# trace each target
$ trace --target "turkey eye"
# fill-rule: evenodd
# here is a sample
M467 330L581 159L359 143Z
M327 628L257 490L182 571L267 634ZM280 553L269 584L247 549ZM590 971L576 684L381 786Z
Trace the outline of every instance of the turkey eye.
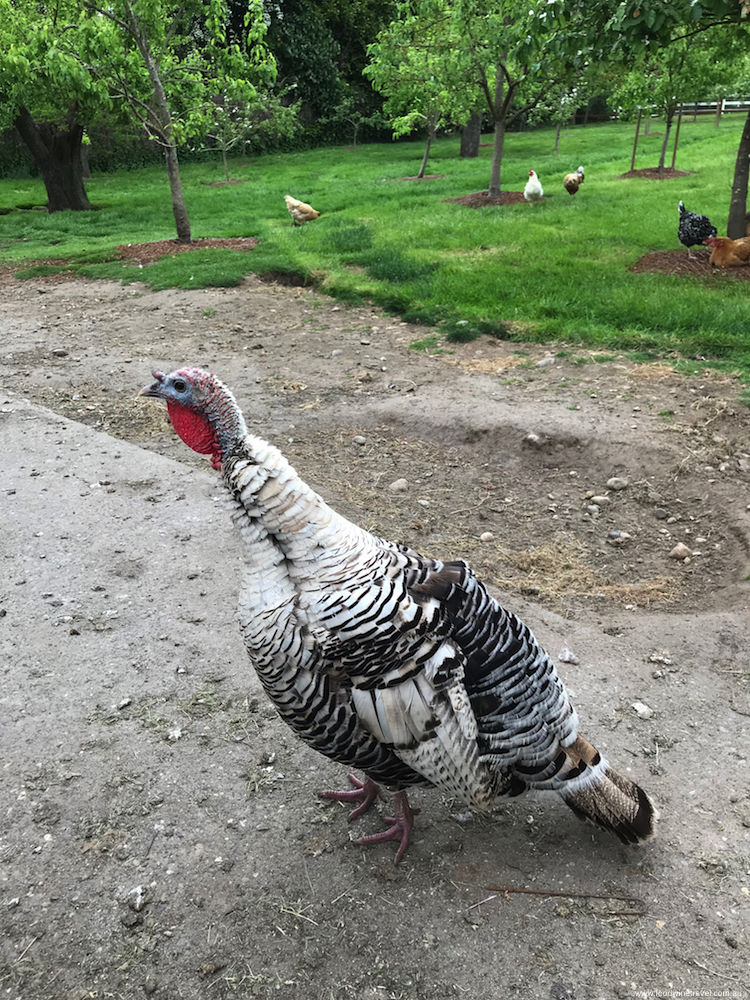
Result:
M177 379L174 383L174 387L177 392L183 392L187 387L185 381Z

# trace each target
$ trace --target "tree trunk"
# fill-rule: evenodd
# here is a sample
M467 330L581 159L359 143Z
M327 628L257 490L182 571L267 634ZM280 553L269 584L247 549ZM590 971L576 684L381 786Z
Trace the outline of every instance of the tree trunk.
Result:
M191 228L185 204L181 181L176 147L170 145L165 148L165 156L172 198L172 207L176 226L178 243L191 243Z
M675 165L680 131L683 112L683 107L680 105L676 128L671 166L674 170Z
M435 125L431 122L428 123L428 135L427 142L424 154L417 177L419 179L423 179L427 163L432 142L435 137L436 131Z
M719 97L717 100L717 104L715 120L714 125L715 128L719 128L720 126L721 119L723 107L723 98Z
M728 217L727 232L728 238L737 239L745 235L745 220L748 186L748 181L750 174L750 113L749 111L743 130L737 155Z
M561 124L559 123L557 124L554 150L554 155L557 156L558 154L558 150L561 133Z
M154 131L163 146L171 190L173 213L175 219L178 243L191 243L191 229L180 178L177 150L174 144L170 109L157 65L152 55L148 38L141 27L131 2L126 0L125 6L131 33L137 45L148 72L154 92L154 101L157 113L158 126L154 125Z
M666 122L665 133L657 169L660 173L664 171L665 167L665 159L674 113L667 115Z
M37 124L27 109L22 106L14 123L15 127L31 152L40 171L48 197L48 209L50 213L67 210L80 211L91 211L92 206L87 196L83 182L83 172L81 154L83 127L77 124L71 124L66 132L49 123Z
M495 86L495 92L493 105L494 139L488 195L495 198L501 194L501 168L507 116L507 108L504 102L504 76L502 70L502 66L508 54L503 53L500 63L497 68Z
M461 128L460 158L473 158L478 156L481 137L481 132L482 116L480 112L473 111L466 125Z
M228 168L227 155L226 149L222 149L223 166L224 168L226 183L229 184L230 180Z
M631 170L632 172L635 168L636 151L638 142L640 128L642 113L642 109L639 108L632 154L631 161Z
M488 196L499 196L501 192L501 170L504 140L505 136L505 119L495 122L495 128L493 150L492 156L490 180L488 192Z
M586 107L584 115L583 124L584 128L587 125L591 106L593 101L593 97L589 97L587 101Z

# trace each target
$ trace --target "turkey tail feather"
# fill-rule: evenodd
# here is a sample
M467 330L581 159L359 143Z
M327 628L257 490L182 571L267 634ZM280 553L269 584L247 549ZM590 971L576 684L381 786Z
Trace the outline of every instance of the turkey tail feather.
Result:
M654 835L658 811L647 793L628 778L606 764L604 769L592 774L592 779L575 787L558 788L566 803L581 820L588 820L597 826L613 833L624 843L633 845L649 839ZM597 751L581 736L567 750L572 758L584 759L592 754L599 758Z

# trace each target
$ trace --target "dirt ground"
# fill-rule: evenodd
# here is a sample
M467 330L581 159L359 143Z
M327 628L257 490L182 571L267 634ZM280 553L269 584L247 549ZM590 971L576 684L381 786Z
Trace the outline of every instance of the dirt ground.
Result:
M750 416L737 379L706 371L696 378L677 377L666 364L635 365L619 356L484 340L417 351L408 346L432 333L366 307L347 307L308 289L268 285L252 277L236 289L150 292L146 286L64 280L20 282L6 275L0 286L0 441L5 464L0 599L0 784L5 819L0 830L0 995L16 1000L257 998L399 1000L529 998L586 1000L689 995L747 997L750 992ZM316 789L346 786L345 770L302 746L275 717L245 659L234 620L240 561L215 473L176 440L161 409L136 397L154 369L169 370L187 362L212 369L235 390L251 427L285 450L301 474L338 509L368 528L435 556L467 558L506 603L521 614L555 658L567 647L575 660L559 663L589 739L652 793L662 814L658 840L636 851L581 823L558 801L516 800L479 819L434 791L413 794L421 810L410 849L395 867L392 844L364 849L349 839L381 827L373 812L348 828L345 807L317 800Z

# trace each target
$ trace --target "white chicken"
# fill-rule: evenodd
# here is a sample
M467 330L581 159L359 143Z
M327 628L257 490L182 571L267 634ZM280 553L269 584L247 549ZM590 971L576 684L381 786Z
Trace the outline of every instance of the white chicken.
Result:
M531 203L536 202L542 199L544 195L542 186L535 171L533 169L529 171L529 179L524 189L524 197L527 202Z

